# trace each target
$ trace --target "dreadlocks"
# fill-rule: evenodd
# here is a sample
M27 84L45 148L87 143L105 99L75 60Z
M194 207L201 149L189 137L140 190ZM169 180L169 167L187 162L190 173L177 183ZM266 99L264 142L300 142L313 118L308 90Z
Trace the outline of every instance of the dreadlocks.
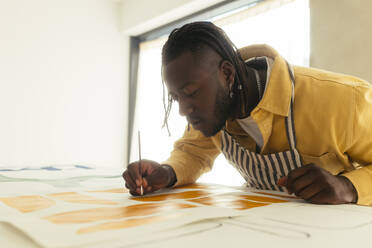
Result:
M248 90L246 84L242 83L246 81L247 73L245 65L237 49L222 29L209 22L193 22L185 25L172 31L162 49L162 66L166 65L188 50L194 55L200 54L204 47L207 46L211 48L221 56L223 60L229 61L235 68L236 72L232 92L239 96L233 99L234 106L242 106L241 110L236 113L237 117L244 114L248 108L246 98ZM168 119L171 109L173 100L169 93L167 100L165 98L165 91L164 80L163 82L163 102L165 113L163 127L166 126L169 134Z

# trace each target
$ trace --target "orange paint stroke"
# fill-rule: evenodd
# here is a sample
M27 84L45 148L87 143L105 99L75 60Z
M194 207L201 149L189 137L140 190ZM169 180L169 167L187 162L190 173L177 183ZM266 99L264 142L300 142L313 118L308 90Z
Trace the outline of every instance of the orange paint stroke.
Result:
M295 196L285 195L278 194L265 192L256 192L252 191L253 193L260 194L268 195L273 196L285 198L294 199L299 199L299 198Z
M158 222L164 221L181 217L183 215L179 214L172 214L174 215L158 216L154 216L143 218L118 221L105 223L79 229L76 234L83 234L87 233L103 231L112 230L122 229L139 226L147 224L152 224Z
M43 218L55 224L68 224L85 223L105 220L127 218L125 217L144 216L166 212L173 210L192 208L197 207L191 204L171 203L164 203L160 204L156 203L151 203L147 204L140 204L123 207L109 208L102 208L86 209L80 210L61 213L45 217Z
M187 199L196 198L204 196L206 196L208 193L204 191L186 191L184 192L176 193L164 194L152 196L134 197L130 198L133 200L144 202L155 201L161 201L177 199Z
M14 208L23 213L27 213L39 210L48 208L53 206L57 203L56 202L50 199L37 195L31 195L27 196L21 196L4 198L0 198L2 202L10 207Z
M260 207L268 205L271 205L268 203L262 203L250 201L239 199L222 198L216 197L204 197L206 198L193 199L188 201L205 205L212 206L220 207L237 209L240 210L244 210L256 207Z
M48 196L64 201L72 203L94 204L113 205L117 204L119 203L107 200L98 199L94 197L86 195L84 195L74 192L62 192L64 193L59 193L49 194Z
M112 189L102 190L91 191L87 191L87 192L96 193L127 193L129 192L128 189L122 188L116 188Z
M262 196L246 195L239 195L238 197L242 198L246 200L250 200L255 201L269 203L282 203L287 202L289 201L285 200L269 197Z

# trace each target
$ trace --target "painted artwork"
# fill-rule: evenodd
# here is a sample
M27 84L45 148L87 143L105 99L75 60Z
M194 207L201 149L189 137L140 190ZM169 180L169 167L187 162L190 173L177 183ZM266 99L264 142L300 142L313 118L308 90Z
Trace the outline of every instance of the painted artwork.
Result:
M352 205L329 206L308 204L294 196L268 191L257 191L242 187L230 187L217 185L197 184L189 185L170 190L166 190L142 197L133 197L125 190L120 170L98 169L77 166L60 168L48 167L36 169L0 169L0 184L2 189L0 195L0 221L13 226L30 239L39 247L167 247L180 246L180 240L189 240L195 244L205 242L205 238L214 237L213 241L209 241L208 246L223 247L228 246L219 237L226 234L244 242L243 238L248 238L253 243L257 240L273 241L300 240L311 245L318 233L322 232L321 238L325 238L324 232L332 231L333 234L372 231L372 208Z

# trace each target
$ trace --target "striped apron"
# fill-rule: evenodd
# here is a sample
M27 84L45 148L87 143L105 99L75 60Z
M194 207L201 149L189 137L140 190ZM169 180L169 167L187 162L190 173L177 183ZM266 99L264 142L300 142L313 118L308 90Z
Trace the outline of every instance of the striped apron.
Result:
M288 174L292 170L301 167L302 163L299 153L296 149L296 140L293 117L294 84L294 76L292 68L288 64L288 67L292 84L292 91L289 115L285 118L286 128L286 132L290 148L289 150L265 155L250 151L243 147L224 129L221 136L221 149L226 158L239 172L247 182L248 186L259 189L280 191L284 191L283 187L277 185L278 179Z

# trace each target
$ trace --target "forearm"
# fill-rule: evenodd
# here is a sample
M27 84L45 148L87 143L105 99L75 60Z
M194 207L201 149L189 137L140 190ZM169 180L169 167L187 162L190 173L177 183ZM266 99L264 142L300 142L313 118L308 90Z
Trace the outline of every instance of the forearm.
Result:
M173 186L179 186L187 184L193 183L204 173L210 170L212 165L207 162L199 160L182 152L173 152L171 157L166 161L161 164L171 167L174 173L175 179Z
M174 182L173 186L178 186L193 183L204 173L211 170L213 164L215 159L220 152L220 151L213 142L211 137L204 137L200 132L190 128L190 131L185 131L184 136L175 143L174 148L169 158L165 161L161 163L169 166L173 169L176 179Z

